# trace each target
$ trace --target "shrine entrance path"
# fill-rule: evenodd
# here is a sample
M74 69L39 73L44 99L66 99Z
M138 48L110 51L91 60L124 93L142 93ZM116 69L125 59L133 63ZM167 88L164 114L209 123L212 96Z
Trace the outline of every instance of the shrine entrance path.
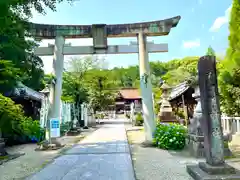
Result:
M128 142L123 120L116 119L118 120L112 120L105 124L100 128L77 144L73 148L69 150L63 155L55 160L52 164L50 164L40 171L26 180L135 180L134 172L132 164Z

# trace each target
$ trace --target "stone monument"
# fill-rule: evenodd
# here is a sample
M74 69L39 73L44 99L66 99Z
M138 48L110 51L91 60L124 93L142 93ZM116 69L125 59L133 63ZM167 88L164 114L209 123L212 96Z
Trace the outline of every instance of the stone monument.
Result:
M162 90L161 103L160 111L158 116L161 122L176 122L176 118L173 115L172 109L171 105L168 100L169 94L169 90L172 88L165 83L163 83L161 87Z
M201 127L201 123L200 123L202 116L202 111L200 97L200 92L198 83L197 82L193 85L194 87L194 93L192 96L197 102L197 104L194 110L193 117L194 118L190 119L190 123L188 127L188 135L189 141L187 142L189 151L191 155L197 158L205 157L204 144L204 136ZM225 143L226 141L224 148L224 155L227 156L231 156L232 154L229 148L228 143L230 135L228 134L224 135L223 134L223 139Z
M194 179L199 180L236 180L240 180L240 172L234 168L225 163L224 156L224 146L222 129L221 122L221 118L219 100L218 86L217 82L216 69L216 61L214 56L204 56L199 59L198 65L198 80L199 84L201 105L202 113L202 117L200 123L204 136L204 146L205 152L206 162L201 162L197 165L187 165L187 171Z

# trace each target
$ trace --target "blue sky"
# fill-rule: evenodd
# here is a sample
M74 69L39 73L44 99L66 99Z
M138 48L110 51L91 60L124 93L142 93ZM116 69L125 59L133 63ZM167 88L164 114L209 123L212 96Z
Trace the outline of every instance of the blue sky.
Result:
M32 22L50 24L75 24L79 25L103 23L106 24L133 23L137 22L159 20L180 15L181 19L177 27L172 29L172 30L168 36L154 37L149 37L148 40L154 40L155 43L169 43L169 52L165 53L161 53L149 54L149 61L168 61L175 58L180 58L186 56L204 55L209 45L211 45L218 54L223 55L228 45L228 28L229 14L232 0L155 0L123 0L119 1L101 0L77 0L71 5L65 2L57 5L57 12L52 12L47 9L47 15L44 16L34 12L33 15ZM117 66L121 66L125 67L129 65L136 65L138 62L138 58L137 54L132 54L130 55L110 55L104 56L108 63L109 68ZM133 41L137 38L112 38L108 40L108 44L112 44L116 45L121 44L129 44L129 41ZM68 40L65 42L72 42L72 45L92 45L92 39L75 39L73 40ZM43 57L45 67L44 68L47 73L51 72L52 61L52 57ZM45 46L49 43L53 43L53 41L43 41L41 45ZM65 57L66 61L69 57Z

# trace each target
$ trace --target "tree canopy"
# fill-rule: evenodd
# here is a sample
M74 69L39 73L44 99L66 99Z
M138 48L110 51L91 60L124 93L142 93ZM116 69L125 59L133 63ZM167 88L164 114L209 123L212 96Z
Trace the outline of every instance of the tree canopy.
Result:
M207 51L206 55L213 56L215 56L215 52L211 46L209 46L207 50Z
M240 49L240 35L239 31L240 27L240 2L237 0L233 0L233 1L230 20L229 27L230 34L229 37L229 47L227 51L226 59L222 62L222 67L220 73L219 81L221 96L221 106L224 112L229 115L234 116L234 115L239 116L240 114Z
M0 74L0 82L9 82L8 88L12 85L16 84L16 81L20 81L31 88L36 90L40 90L44 87L43 80L44 75L43 68L43 64L41 59L33 54L33 48L35 48L37 44L33 37L31 37L29 26L29 19L32 15L32 10L35 9L38 13L45 14L45 9L49 8L54 11L56 10L56 4L61 2L64 0L2 0L0 3L0 61L5 60L5 67L7 66L9 72L9 68L14 68L13 70L16 75L17 79L12 77L11 73L0 71L0 73L4 73L4 75ZM19 71L15 71L15 69L19 69ZM3 66L3 61L0 65ZM66 0L70 2L72 0ZM6 63L6 60L10 62Z

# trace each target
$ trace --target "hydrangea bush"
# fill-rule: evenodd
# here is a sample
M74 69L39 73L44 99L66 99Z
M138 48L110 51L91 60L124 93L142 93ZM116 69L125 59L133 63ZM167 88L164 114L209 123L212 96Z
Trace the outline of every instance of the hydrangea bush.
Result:
M187 133L187 129L183 125L175 124L166 124L160 123L158 124L157 125L156 130L154 134L153 143L158 147L162 149L173 150L180 150L184 148L185 144L185 140Z

